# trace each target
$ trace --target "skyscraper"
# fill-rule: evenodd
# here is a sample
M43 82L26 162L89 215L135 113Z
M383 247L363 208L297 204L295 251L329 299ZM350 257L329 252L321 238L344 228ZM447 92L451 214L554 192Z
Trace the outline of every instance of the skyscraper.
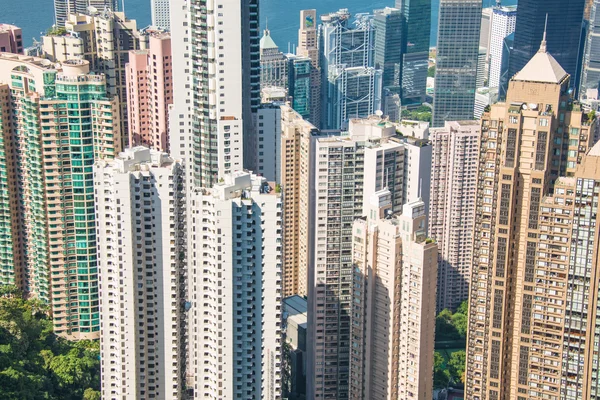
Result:
M299 113L302 117L308 121L311 117L311 101L312 85L313 69L310 58L304 56L300 56L292 54L287 54L288 64L288 94L292 99L292 106L295 111Z
M223 176L223 181L210 189L196 189L186 197L192 211L188 216L190 223L196 225L188 239L188 299L190 307L187 313L188 333L187 387L194 399L223 399L256 398L276 400L281 398L281 312L282 222L282 198L274 183L268 183L266 179L244 172Z
M499 6L493 8L493 14L491 26L491 32L489 48L489 68L488 87L499 87L500 83L500 78L503 74L502 67L502 59L504 43L504 39L515 30L517 11L515 6Z
M403 399L412 398L427 399L432 397L435 318L435 297L437 258L437 245L427 238L425 204L419 200L405 204L402 208L402 213L391 214L391 193L385 189L373 194L370 199L366 216L354 221L353 227L352 250L354 267L352 330L352 354L350 366L350 399Z
M298 45L296 51L297 55L309 58L312 66L310 76L310 84L311 86L309 98L309 120L315 127L321 127L321 74L318 45L318 35L316 13L316 9L300 10L300 27L298 33Z
M355 218L365 215L368 201L373 194L386 188L390 191L392 211L400 210L404 204L418 195L419 186L409 175L413 170L430 169L431 158L414 158L408 155L411 146L427 149L426 140L415 139L415 143L405 143L401 137L396 135L396 125L373 115L366 119L351 119L348 132L338 136L318 136L312 138L309 190L308 305L309 309L307 377L307 398L326 398L347 399L349 395L352 330L351 318L353 306L352 224ZM424 161L422 165L418 165L419 160Z
M513 53L511 55L509 69L509 78L514 76L517 72L521 70L536 53L539 46L539 41L542 36L546 25L548 45L548 50L571 77L570 83L573 87L579 82L578 75L582 58L579 52L585 0L572 0L567 2L560 0L549 0L541 2L536 0L523 0L518 3Z
M384 88L389 87L394 87L399 91L402 72L402 60L403 18L400 10L388 7L374 11L374 15L372 23L375 37L374 42L374 63L375 67L382 70L382 85Z
M62 62L73 59L82 59L88 61L92 72L105 74L107 89L110 96L118 98L120 129L123 141L122 146L126 146L128 135L126 65L129 60L129 51L140 49L144 41L137 29L136 21L127 19L123 12L104 12L99 11L91 13L81 13L69 14L64 24L67 33L51 33L43 37L43 48L44 56L52 61Z
M510 81L506 103L495 104L482 118L482 123L474 241L478 244L473 256L467 344L466 397L474 399L595 398L589 391L597 370L593 347L596 306L598 292L586 283L597 271L595 235L589 235L597 215L586 213L592 209L597 194L592 194L598 170L591 167L581 176L581 161L585 164L596 123L570 98L569 75L547 51L545 39L538 52ZM594 148L589 154L600 152Z
M181 399L184 393L185 359L184 317L185 275L185 225L183 185L184 176L181 164L161 152L141 147L134 147L123 152L113 161L97 161L94 171L97 213L98 263L100 280L101 344L100 348L102 395L103 399L150 398Z
M396 0L395 7L401 10L404 22L402 46L402 76L401 80L402 92L402 105L418 105L425 101L426 95L426 85L429 55L431 18L431 0Z
M429 131L432 148L430 208L429 206L429 236L437 241L439 252L437 295L437 310L449 309L454 310L469 297L469 284L473 259L473 233L475 218L476 182L479 163L479 140L482 132L479 121L458 121L456 122L446 122L444 128L434 128Z
M170 30L170 0L151 0L151 6L152 26L159 29Z
M190 188L195 186L210 187L223 175L242 170L245 166L243 156L246 147L255 142L254 127L257 109L260 105L260 73L258 17L258 0L228 2L219 0L210 4L210 13L205 2L198 0L176 0L171 2L173 70L175 100L170 113L170 136L172 155L184 161L187 176L186 186ZM242 21L234 24L229 21Z
M600 5L599 1L594 1L592 5L591 10L588 35L586 41L582 69L581 87L579 92L580 96L586 96L586 89L598 89L600 85L600 11L599 7Z
M261 74L260 76L261 88L273 86L280 87L286 89L288 88L288 65L289 63L286 57L279 49L273 40L268 29L264 29L263 36L260 40L260 62Z
M99 11L104 11L105 9L113 11L119 11L119 0L54 0L55 20L55 25L58 27L64 27L66 21L69 17L70 14L79 13L86 13L90 6L95 8Z
M444 121L463 120L468 120L473 118L476 85L478 53L480 36L481 12L481 0L441 0L439 14L436 67L433 114L433 127L443 126Z
M50 305L53 319L54 330L58 335L72 339L97 339L100 332L93 178L92 168L95 159L112 159L119 151L121 142L116 99L109 98L104 75L89 74L89 62L82 60L74 60L63 63L60 69L48 61L37 58L22 58L4 53L0 58L0 82L5 82L11 90L3 100L4 117L11 118L14 124L2 124L5 154L14 156L14 163L4 166L7 177L4 207L11 207L11 223L19 224L9 229L7 213L4 219L4 232L12 241L5 243L4 261L12 257L14 262L2 266L4 279L17 284L27 293ZM16 179L19 189L16 204L12 189ZM75 283L78 290L71 289Z
M165 152L169 150L168 135L168 106L173 103L171 38L170 34L159 31L147 31L148 37L147 50L130 50L129 61L126 65L127 108L129 132L128 146L133 147L141 144L156 150Z
M319 27L319 47L322 89L321 94L321 128L335 130L346 129L351 118L365 118L381 108L381 71L374 68L373 29L369 18L362 18L353 25L349 22L351 16L347 9L340 9L339 11L321 16L322 23Z
M318 129L300 116L296 111L284 105L281 108L281 173L280 182L284 195L283 212L284 220L283 271L282 289L285 297L296 294L307 296L308 290L307 283L309 212L309 179L312 137L318 135Z

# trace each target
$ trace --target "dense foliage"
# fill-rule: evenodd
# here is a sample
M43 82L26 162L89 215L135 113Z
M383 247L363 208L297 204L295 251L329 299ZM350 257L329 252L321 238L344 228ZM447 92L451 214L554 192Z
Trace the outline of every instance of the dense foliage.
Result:
M414 109L407 109L402 111L401 115L402 119L431 122L432 113L430 108L426 106L420 106Z
M39 399L50 400L100 400L99 343L89 341L71 342L57 337L52 330L52 323L47 314L47 307L38 301L24 299L16 289L4 286L0 288L0 400L35 400Z
M436 351L434 355L434 388L438 389L447 387L450 383L459 384L464 383L464 378L466 359L466 352L463 350L466 346L467 321L468 317L468 304L465 300L454 313L447 309L440 312L436 318L436 330L435 335L436 347ZM455 349L460 348L461 350L449 352L447 349ZM442 354L443 354L449 354L446 360Z

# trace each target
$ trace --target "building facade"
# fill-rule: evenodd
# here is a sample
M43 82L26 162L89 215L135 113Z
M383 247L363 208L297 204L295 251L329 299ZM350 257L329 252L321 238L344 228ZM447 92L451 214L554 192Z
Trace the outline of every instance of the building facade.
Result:
M1 81L7 83L12 92L3 99L11 104L3 107L14 122L6 134L14 137L4 144L9 144L15 157L15 169L8 183L15 178L19 189L17 203L25 205L21 213L16 214L12 252L16 262L13 266L14 280L27 293L50 305L55 333L70 339L97 339L100 333L97 265L92 166L95 160L113 158L120 149L120 134L116 99L109 98L104 75L91 75L88 62L83 60L65 61L59 69L44 59L5 54L0 59ZM70 289L75 282L78 290Z
M548 50L571 77L571 84L574 88L579 81L579 73L582 57L579 53L583 19L586 0L577 0L566 2L559 0L546 1L541 3L535 0L525 0L518 3L513 51L511 55L508 75L510 79L527 64L530 59L535 55L538 49L540 40L546 29L548 42Z
M260 104L260 58L258 20L258 0L239 2L218 1L205 6L201 0L177 0L171 2L173 69L175 101L170 112L170 136L172 155L182 159L186 165L187 187L210 187L217 182L222 175L243 170L245 145L251 151L256 140L254 131L256 112ZM225 23L232 20L244 22L240 24ZM211 29L212 34L207 36L207 27ZM197 71L198 76L193 76L190 71Z
M316 9L300 10L300 27L298 33L298 45L296 51L297 56L308 57L311 62L310 85L309 106L309 116L308 121L317 127L321 127L321 74L318 45L318 37Z
M354 268L354 303L352 315L352 353L350 367L351 382L349 399L382 399L431 398L433 394L433 367L435 316L435 298L437 259L437 247L434 241L427 239L426 232L425 204L419 200L403 205L401 214L390 214L392 202L390 192L385 189L372 195L368 206L370 209L365 218L354 220L352 247Z
M479 162L479 141L482 132L479 121L458 121L456 122L446 122L444 128L434 128L430 130L430 138L432 149L430 206L429 211L429 236L437 242L439 251L437 295L437 308L438 312L444 309L454 310L469 297L469 284L473 259L473 233L475 218L476 185Z
M282 228L282 198L274 183L269 183L263 178L244 172L225 176L222 182L209 189L197 189L186 198L192 204L188 222L194 226L188 241L188 299L190 306L188 313L188 360L186 388L193 399L231 399L242 398L281 399L281 356L282 352L281 315Z
M481 13L481 1L473 0L441 0L439 13L436 68L432 122L432 127L440 127L444 125L444 121L469 120L473 118L477 74L478 54L480 35Z
M301 115L305 120L310 120L311 112L311 101L312 85L311 81L313 73L312 72L313 69L310 58L303 56L299 56L291 54L287 54L288 64L288 94L291 99L293 109Z
M580 269L576 264L582 262L591 267L597 264L588 259L594 252L584 251L594 238L584 236L589 226L580 211L562 211L564 207L573 207L574 201L564 198L576 191L561 190L561 182L575 182L582 161L591 144L595 123L571 98L569 75L547 51L545 39L538 52L509 83L506 103L495 104L483 115L474 237L475 243L479 243L473 254L467 347L466 396L473 399L582 398L593 398L588 390L592 377L582 380L582 367L591 365L583 354L591 349L581 347L586 314L578 302L591 270ZM578 207L586 208L592 199L582 192ZM570 232L568 225L577 226L582 222L581 231ZM551 193L556 198L547 200ZM578 248L574 254L569 248Z
M145 41L141 38L137 28L136 20L128 20L123 12L104 11L98 7L98 11L84 14L86 10L68 14L67 18L64 23L66 33L52 34L43 37L43 50L44 56L54 62L61 62L74 59L82 59L89 62L91 71L105 75L107 88L110 96L118 98L120 127L123 141L121 147L126 147L128 135L126 65L129 61L129 51L137 50L145 46Z
M94 169L97 212L97 233L101 323L100 348L102 395L103 399L144 398L180 399L184 396L185 358L184 320L185 278L185 225L183 185L184 176L182 166L164 153L142 147L135 147L127 150L111 161L98 160Z
M431 12L432 2L429 0L396 0L395 7L401 11L404 23L403 31L402 50L403 57L402 62L402 95L401 99L403 105L419 105L425 101L426 97L426 86L429 54L430 38Z
M260 41L260 62L261 74L260 78L261 84L261 89L267 87L280 87L286 89L288 88L288 68L289 62L286 57L279 49L273 40L268 29L264 29L263 36Z
M151 4L152 26L156 28L165 30L170 31L170 0L152 0Z
M55 22L56 27L64 27L65 23L68 19L70 14L79 13L85 13L88 11L88 7L93 7L100 12L106 10L115 11L119 10L119 0L54 0Z
M281 173L280 182L284 195L284 229L283 294L287 297L297 294L306 297L308 293L308 275L307 268L308 264L309 196L309 180L312 137L318 135L318 129L303 118L294 110L284 104L281 108Z
M0 52L7 52L17 54L23 54L23 47L22 32L21 28L13 25L7 24L0 24Z
M355 218L365 215L365 205L372 194L385 188L391 192L392 210L400 210L406 199L408 176L405 160L410 157L402 137L396 134L397 126L376 116L366 119L354 119L350 121L349 131L339 136L312 137L309 186L308 285L309 329L307 333L309 346L307 366L307 398L326 398L347 399L350 392L350 377L348 368L350 364L352 332L351 317L353 304L352 295L353 268L352 257L352 224ZM420 170L426 167L414 165L415 169ZM417 192L418 185L411 189ZM426 169L430 164L430 157Z
M502 61L504 41L506 37L515 31L517 12L517 6L498 6L493 8L491 27L491 31L489 47L489 64L488 87L500 87L500 79L505 73L502 69L503 65Z
M321 94L321 128L332 130L347 129L350 118L365 118L381 108L381 71L374 68L374 32L369 18L364 18L354 24L349 23L351 16L347 9L340 9L339 11L321 16L322 23L319 27L319 49L322 87Z
M586 38L585 49L583 57L581 85L579 93L582 98L588 97L586 93L588 89L598 89L600 86L600 51L597 49L600 42L600 16L599 3L595 1L591 5L588 33Z
M132 147L143 145L156 150L165 152L169 151L168 132L168 110L173 101L173 84L171 42L170 33L158 32L148 32L148 42L147 49L130 51L129 61L126 65L127 106L129 139L128 146Z

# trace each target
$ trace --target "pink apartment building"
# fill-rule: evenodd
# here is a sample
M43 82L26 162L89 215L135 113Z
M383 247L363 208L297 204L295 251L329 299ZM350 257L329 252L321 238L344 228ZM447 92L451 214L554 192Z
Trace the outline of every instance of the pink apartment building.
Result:
M168 125L168 106L173 103L172 68L171 39L169 33L150 33L147 49L131 51L129 57L129 62L126 67L127 97L127 108L129 119L129 147L143 145L155 150L168 152L169 148L167 131Z
M0 24L0 52L5 52L19 54L23 54L23 49L22 32L21 28L8 24Z

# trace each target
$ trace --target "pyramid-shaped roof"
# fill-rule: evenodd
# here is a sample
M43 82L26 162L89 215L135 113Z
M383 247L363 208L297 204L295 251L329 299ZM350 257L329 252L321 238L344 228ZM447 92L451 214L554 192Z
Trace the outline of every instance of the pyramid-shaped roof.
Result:
M278 47L273 40L270 35L270 30L266 29L265 28L263 36L260 40L260 49L278 49Z
M512 79L516 81L524 81L559 84L568 74L561 66L554 57L547 52L546 45L546 32L544 32L544 36L539 50L523 68Z

